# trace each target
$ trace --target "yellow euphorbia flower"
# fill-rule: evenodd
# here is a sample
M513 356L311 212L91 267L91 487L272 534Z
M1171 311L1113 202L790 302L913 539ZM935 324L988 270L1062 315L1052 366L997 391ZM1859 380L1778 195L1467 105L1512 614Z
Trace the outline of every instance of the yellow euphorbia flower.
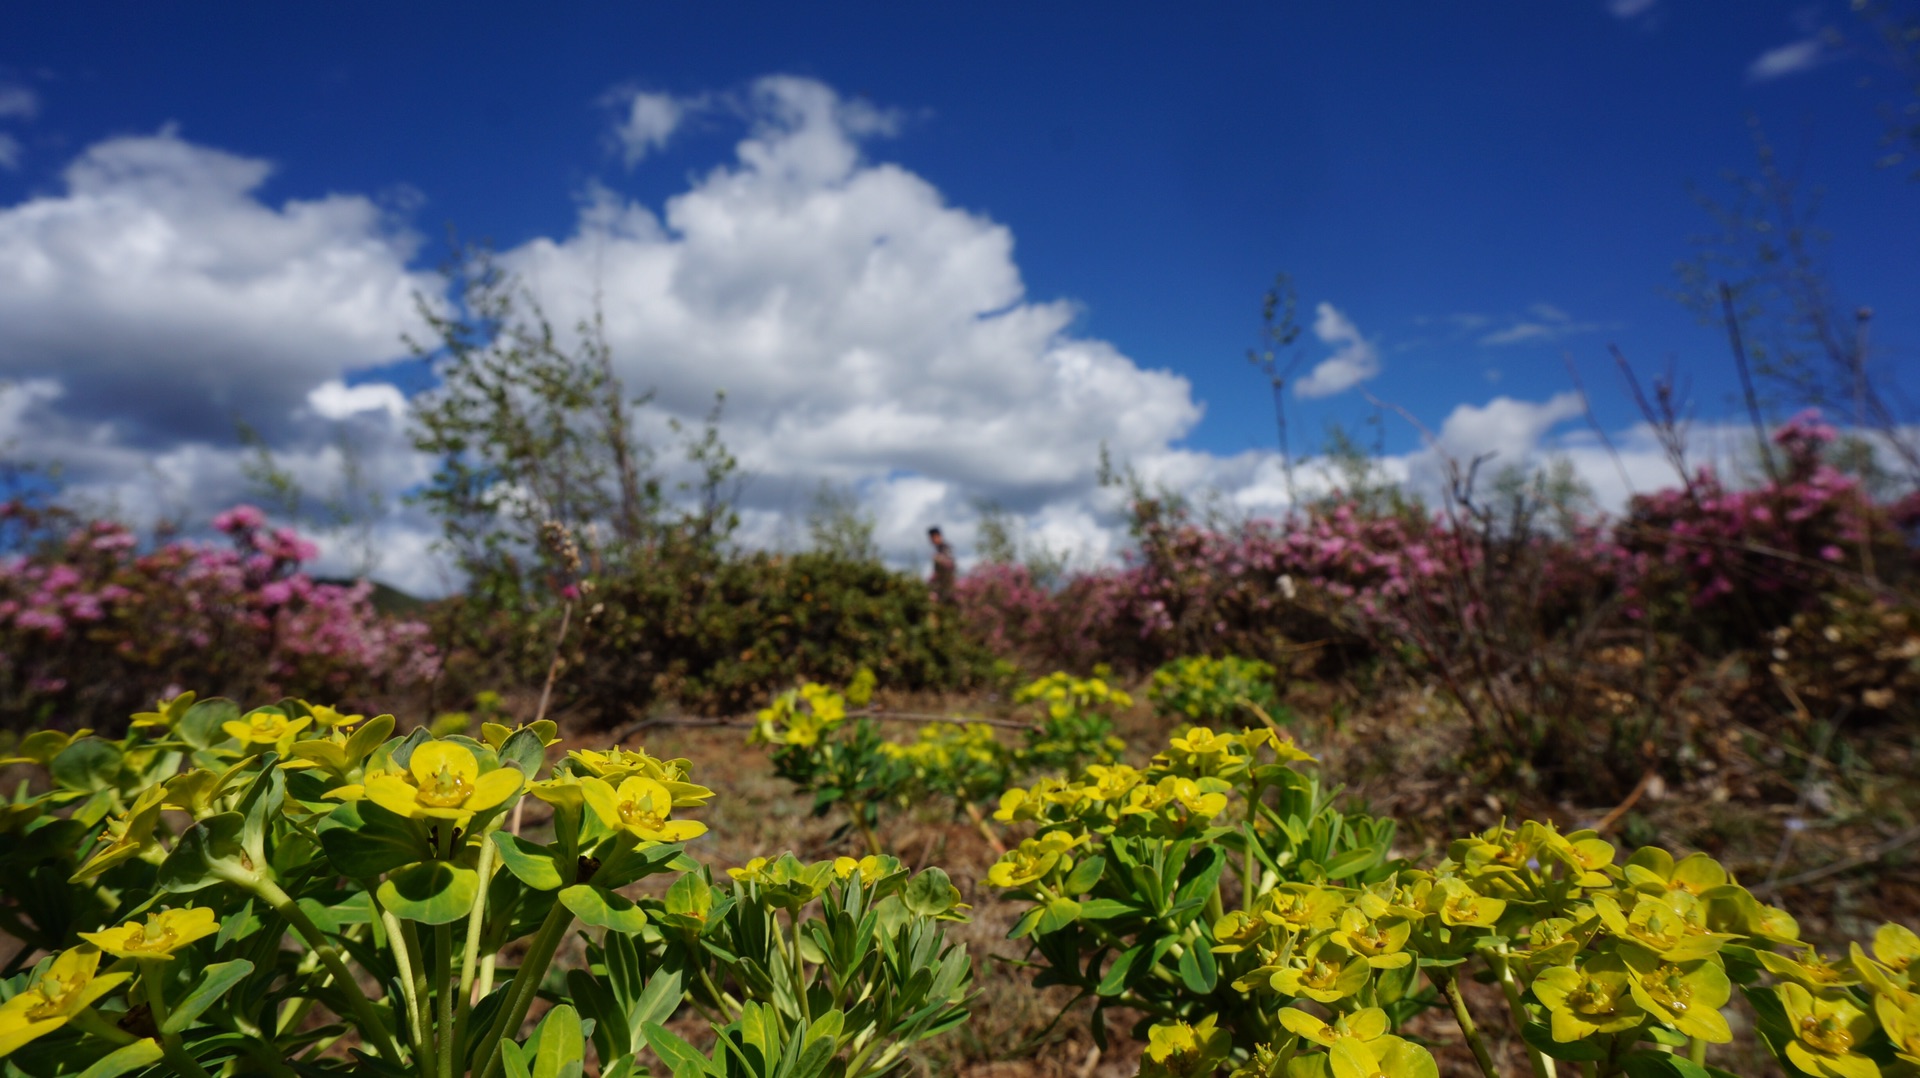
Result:
M222 723L222 730L231 737L241 742L243 747L255 745L276 745L284 739L290 739L313 721L310 717L291 718L280 711L262 708L254 711L239 719Z
M1592 958L1583 967L1559 966L1542 971L1532 984L1533 993L1550 1012L1552 1037L1556 1042L1565 1043L1580 1040L1597 1033L1616 1033L1635 1027L1646 1018L1646 1013L1635 998L1630 983L1631 974L1622 961L1615 956L1603 955Z
M28 988L0 1005L0 1057L5 1057L24 1045L63 1026L75 1015L131 977L129 972L96 975L102 953L91 947L78 947L61 953Z
M1003 888L1017 888L1041 879L1056 870L1070 868L1073 860L1066 853L1078 844L1078 840L1056 830L1040 837L1025 839L1014 849L1007 852L988 871L988 882Z
M675 803L673 793L661 782L641 776L627 777L616 787L604 780L590 776L581 780L581 791L587 804L607 826L617 831L624 831L644 840L668 843L686 841L705 833L707 826L697 821L669 819Z
M1853 1051L1871 1036L1874 1024L1871 1018L1844 995L1829 999L1817 997L1800 984L1788 982L1775 988L1787 1016L1789 1029L1795 1039L1786 1045L1786 1055L1793 1065L1806 1073L1824 1078L1879 1078L1880 1070L1874 1061Z
M1216 1029L1216 1016L1208 1015L1197 1023L1176 1022L1157 1024L1150 1028L1148 1044L1143 1053L1140 1069L1141 1078L1200 1078L1214 1073L1220 1063L1226 1060L1231 1047L1230 1035L1225 1031Z
M1665 960L1640 948L1628 946L1622 948L1622 955L1631 975L1629 985L1636 1002L1660 1021L1684 1034L1714 1043L1728 1043L1732 1038L1731 1031L1720 1010L1731 996L1731 983L1716 957L1677 963Z
M1457 879L1448 878L1438 881L1428 897L1433 912L1438 914L1442 924L1454 927L1492 927L1504 912L1507 904L1505 900L1481 896L1465 883Z
M1799 983L1817 993L1824 993L1837 988L1847 987L1860 983L1856 971L1840 964L1808 947L1791 957L1769 951L1757 951L1761 964L1770 972L1781 978Z
M1875 1013L1883 1030L1901 1059L1909 1064L1920 1065L1920 998L1910 998L1903 1006L1891 997L1882 995L1875 999Z
M308 705L314 722L321 727L331 729L344 729L349 728L365 720L366 716L362 714L344 714L335 708L323 705Z
M1322 1047L1331 1048L1340 1039L1354 1039L1364 1044L1379 1040L1388 1034L1389 1020L1384 1010L1377 1008L1364 1008L1348 1014L1337 1015L1334 1022L1330 1024L1298 1008L1287 1007L1279 1011L1279 1020L1288 1030Z
M1340 913L1339 928L1331 935L1333 940L1364 958L1370 967L1377 969L1397 969L1409 964L1414 956L1404 949L1411 935L1411 924L1403 919L1369 919L1359 908L1350 907Z
M215 933L220 929L214 912L209 908L190 907L178 909L169 909L149 914L144 923L130 921L115 928L79 935L105 952L121 958L169 960L176 952L197 940Z
M1273 990L1291 996L1304 997L1327 1005L1354 996L1363 990L1371 976L1371 969L1365 960L1325 937L1297 952L1285 964L1257 971L1270 973L1269 984Z
M474 753L455 742L430 740L415 747L405 772L386 771L366 777L363 796L395 814L413 818L461 820L504 803L521 787L522 775L516 768L498 768L481 775Z
M108 869L134 857L155 844L153 834L158 823L166 795L166 788L158 785L145 788L125 814L109 823L106 836L109 842L90 857L72 877L73 881L92 879Z
M481 723L482 738L489 746L497 750L512 736L521 730L529 730L542 741L543 746L550 747L560 741L557 724L551 720L541 719L535 722L516 728L500 723L486 722Z
M870 885L900 870L903 866L899 859L886 855L869 855L858 859L844 856L836 858L833 863L834 875L841 880L847 880L857 871L864 885Z
M1688 961L1715 953L1732 936L1709 931L1706 922L1707 906L1685 888L1676 888L1657 894L1640 893L1630 911L1624 911L1611 895L1600 894L1592 897L1592 907L1609 933L1620 939L1643 946L1670 961Z
M196 693L188 690L169 700L158 701L155 711L135 713L131 717L131 728L144 731L171 731L196 700Z

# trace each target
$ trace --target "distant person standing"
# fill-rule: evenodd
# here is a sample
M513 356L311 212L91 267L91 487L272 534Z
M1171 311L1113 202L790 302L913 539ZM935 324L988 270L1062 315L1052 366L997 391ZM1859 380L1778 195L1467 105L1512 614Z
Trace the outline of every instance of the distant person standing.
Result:
M933 549L933 565L930 584L933 599L936 604L945 605L953 602L957 571L957 564L950 545L946 542L939 527L935 526L928 529L928 537Z

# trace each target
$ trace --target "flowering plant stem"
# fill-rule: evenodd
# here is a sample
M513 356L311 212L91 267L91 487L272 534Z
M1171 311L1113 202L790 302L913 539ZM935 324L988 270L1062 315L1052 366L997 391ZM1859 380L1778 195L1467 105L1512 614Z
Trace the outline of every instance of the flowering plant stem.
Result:
M1428 975L1447 1000L1459 1027L1472 1052L1477 1063L1486 1078L1500 1078L1499 1073L1468 1009L1456 979L1450 970L1435 967L1428 969Z
M501 1014L472 1058L485 1061L479 1078L493 1078L502 1068L501 1040L520 1027L556 950L573 921L572 913L556 897L552 908L531 941L527 954L513 976Z
M165 1001L163 980L166 960L141 960L139 964L141 984L165 1058L183 1078L209 1078L207 1072L190 1056L185 1053L179 1033L166 1031L168 1011Z
M383 1058L397 1064L403 1059L393 1035L345 965L337 949L289 895L273 881L257 876L247 876L238 881L289 922L320 958L340 988L361 1027L363 1034L373 1039L377 1050Z

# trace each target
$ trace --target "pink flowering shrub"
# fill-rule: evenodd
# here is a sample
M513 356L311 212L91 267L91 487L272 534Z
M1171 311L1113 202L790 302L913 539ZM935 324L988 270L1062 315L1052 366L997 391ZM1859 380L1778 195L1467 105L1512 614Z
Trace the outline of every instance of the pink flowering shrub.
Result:
M313 545L286 528L269 528L261 511L245 505L221 513L212 521L231 545L170 542L144 552L133 533L112 521L79 521L67 513L0 504L0 521L38 538L28 553L0 560L0 714L9 723L110 726L179 685L248 699L290 694L345 701L406 686L432 676L437 660L422 623L385 617L373 609L370 584L320 584L299 570L317 554Z

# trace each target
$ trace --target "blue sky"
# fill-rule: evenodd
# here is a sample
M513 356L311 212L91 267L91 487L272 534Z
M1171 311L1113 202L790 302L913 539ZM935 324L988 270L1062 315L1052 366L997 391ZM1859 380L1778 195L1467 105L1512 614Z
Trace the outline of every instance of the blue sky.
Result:
M540 241L564 245L593 199L663 214L669 201L739 163L736 146L768 116L755 80L792 75L884 120L852 136L864 168L896 166L974 222L1003 228L1026 304L1071 303L1065 337L1103 343L1140 369L1181 375L1202 418L1163 417L1161 449L1226 458L1271 446L1272 413L1264 385L1242 357L1254 340L1259 296L1277 269L1292 273L1310 326L1318 303L1333 309L1306 338L1303 370L1353 345L1379 370L1363 387L1439 429L1460 405L1550 401L1568 388L1564 355L1581 365L1603 425L1626 431L1636 420L1605 354L1612 341L1650 370L1671 358L1690 381L1703 419L1728 414L1732 381L1722 339L1668 299L1673 265L1707 224L1692 191L1723 192L1721 173L1754 166L1746 118L1756 116L1799 176L1824 188L1834 278L1848 301L1873 305L1880 365L1911 368L1919 307L1913 285L1920 193L1901 170L1876 169L1882 104L1900 100L1901 84L1863 52L1822 37L1861 30L1842 5L1738 0L1519 0L1470 4L1094 5L573 5L562 10L442 5L12 5L0 43L0 205L19 225L0 242L28 243L27 207L77 201L69 170L92 146L164 132L169 142L272 166L262 182L222 189L284 216L289 200L353 199L380 219L344 227L361 246L387 241L393 289L425 280L447 225L536 259ZM786 478L854 483L889 512L935 512L925 500L886 509L889 476L936 476L950 487L930 504L962 505L968 471L927 466L937 447ZM0 336L0 375L57 379L84 337L53 326L66 352ZM1310 446L1330 419L1354 424L1373 412L1356 390L1289 400L1300 441ZM344 330L338 359L303 357L304 378L335 364L348 384L379 361L372 323ZM630 162L635 92L673 103L678 122ZM146 449L231 440L184 430L178 409L127 426ZM976 487L1028 511L1054 507L1081 480ZM112 379L59 393L76 422L112 422ZM140 314L118 313L129 325L97 348L138 351ZM1416 453L1417 434L1390 419L1387 452ZM1543 438L1579 427L1562 406L1544 421ZM60 316L95 325L104 317L77 304Z

